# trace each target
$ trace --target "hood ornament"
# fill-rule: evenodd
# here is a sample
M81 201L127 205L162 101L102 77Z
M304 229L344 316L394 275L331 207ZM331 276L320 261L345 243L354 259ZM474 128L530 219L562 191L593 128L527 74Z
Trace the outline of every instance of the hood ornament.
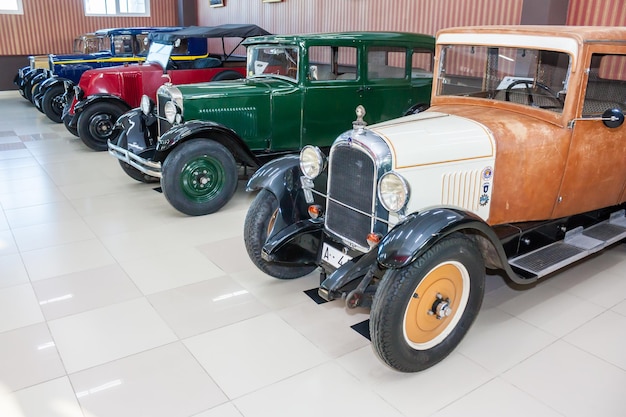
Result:
M367 124L363 119L366 113L364 106L360 105L358 105L355 111L357 118L352 124L353 124L353 128L356 132L358 134L363 132L363 130Z

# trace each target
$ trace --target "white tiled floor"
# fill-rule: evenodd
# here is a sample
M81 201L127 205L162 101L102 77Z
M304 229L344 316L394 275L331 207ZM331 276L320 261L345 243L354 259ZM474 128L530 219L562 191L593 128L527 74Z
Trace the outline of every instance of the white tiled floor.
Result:
M316 273L294 281L278 281L259 272L248 259L242 241L242 223L252 196L244 192L242 182L234 198L222 211L205 217L187 217L174 210L152 186L129 179L110 155L92 151L13 92L0 92L0 417L163 417L402 416L409 417L494 416L602 417L626 415L626 245L622 244L524 291L508 287L499 276L487 276L487 293L478 319L461 345L444 361L423 373L403 374L388 369L377 360L367 340L349 327L367 319L367 311L346 311L340 301L317 305L303 291L317 287Z

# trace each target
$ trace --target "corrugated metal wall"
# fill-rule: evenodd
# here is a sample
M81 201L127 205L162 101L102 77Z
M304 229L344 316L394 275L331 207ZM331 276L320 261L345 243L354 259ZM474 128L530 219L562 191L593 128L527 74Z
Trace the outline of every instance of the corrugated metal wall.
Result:
M210 8L208 0L198 0L199 25L213 25L223 23L255 23L273 33L305 33L362 30L387 30L417 32L431 34L435 34L440 28L463 25L502 24L519 24L524 0L285 0L281 2L265 3L260 0L224 0L226 7Z
M0 14L0 55L19 55L61 53L67 53L72 51L72 40L78 34L90 32L102 28L140 26L172 26L177 25L177 0L151 0L151 17L86 17L84 13L83 0L23 0L24 15L14 15Z
M585 25L600 26L626 26L626 0L570 0L567 20L567 24L579 26Z

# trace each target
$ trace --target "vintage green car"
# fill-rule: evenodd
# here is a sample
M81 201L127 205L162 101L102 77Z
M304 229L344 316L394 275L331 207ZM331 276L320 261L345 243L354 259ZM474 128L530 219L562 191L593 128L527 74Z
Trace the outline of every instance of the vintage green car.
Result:
M168 82L158 89L156 104L145 96L140 108L129 111L118 119L117 128L122 130L116 141L108 143L109 153L118 158L125 172L134 179L147 182L160 179L163 193L172 206L187 215L203 215L217 211L230 200L237 186L239 167L257 167L274 158L299 151L306 143L328 148L334 138L353 118L353 108L360 104L367 106L369 122L374 123L417 112L427 108L430 98L434 49L434 38L426 35L394 32L352 32L285 36L267 36L250 38L245 41L247 59L245 79L175 86Z

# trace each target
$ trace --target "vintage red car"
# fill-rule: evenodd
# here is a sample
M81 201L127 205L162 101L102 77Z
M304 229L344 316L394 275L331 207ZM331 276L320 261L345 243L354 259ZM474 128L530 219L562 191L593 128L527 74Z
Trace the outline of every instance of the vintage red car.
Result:
M235 56L234 52L243 40L249 37L270 34L256 25L227 24L213 27L201 27L195 26L172 32L154 34L150 36L151 46L145 63L119 67L85 71L76 87L67 89L65 101L59 104L62 108L62 119L69 131L80 138L89 148L99 151L107 150L107 140L113 138L114 132L113 128L117 118L130 109L139 107L143 94L155 100L157 89L166 82L174 84L189 84L210 81L236 79L245 77L245 56ZM182 48L187 40L200 38L242 38L227 52L226 43L222 41L223 49L222 54L212 54L185 60L173 60L171 56L176 53L177 48Z

